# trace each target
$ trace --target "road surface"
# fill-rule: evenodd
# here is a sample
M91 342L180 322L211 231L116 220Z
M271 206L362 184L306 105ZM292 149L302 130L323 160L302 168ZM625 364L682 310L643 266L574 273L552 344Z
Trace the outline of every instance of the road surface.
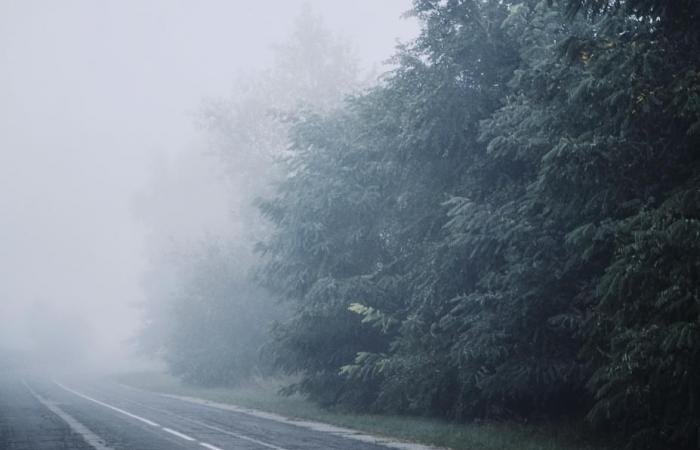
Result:
M0 381L0 450L50 450L59 449L82 450L176 450L180 449L215 450L319 450L342 449L365 450L387 450L387 446L350 438L345 436L248 413L229 410L134 389L106 380L58 380L9 376L1 376Z

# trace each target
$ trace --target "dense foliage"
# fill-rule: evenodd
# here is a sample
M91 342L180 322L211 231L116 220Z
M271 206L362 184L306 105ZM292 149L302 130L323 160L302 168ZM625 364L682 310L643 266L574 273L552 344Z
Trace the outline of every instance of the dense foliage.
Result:
M275 328L277 364L304 377L295 388L324 403L369 410L441 415L455 418L498 417L586 416L594 423L622 433L631 448L696 447L700 422L700 161L698 153L700 129L700 7L696 1L631 0L554 2L482 0L415 0L414 11L423 24L420 38L396 54L396 67L379 86L340 107L300 121L293 129L286 177L260 208L273 225L273 234L259 245L264 258L260 279L294 307L293 317Z

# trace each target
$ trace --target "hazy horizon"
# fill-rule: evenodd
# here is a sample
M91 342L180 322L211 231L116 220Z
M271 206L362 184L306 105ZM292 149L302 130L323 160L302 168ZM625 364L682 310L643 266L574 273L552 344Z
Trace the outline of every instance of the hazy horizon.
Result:
M322 17L327 27L355 47L362 68L368 71L392 55L397 39L407 41L418 31L414 20L399 17L411 6L409 1L358 2L284 1L269 3L213 1L85 2L0 1L0 149L0 225L4 247L0 262L0 310L4 346L22 350L36 345L37 339L66 335L99 353L116 348L137 329L140 318L138 304L144 300L141 278L148 265L151 225L136 210L135 201L169 176L175 185L182 183L209 202L198 211L178 211L178 204L163 205L161 220L171 222L166 229L179 237L217 231L227 220L226 199L215 176L203 183L210 164L201 156L206 140L194 123L205 99L226 98L239 75L259 71L271 63L271 46L283 42L305 2Z

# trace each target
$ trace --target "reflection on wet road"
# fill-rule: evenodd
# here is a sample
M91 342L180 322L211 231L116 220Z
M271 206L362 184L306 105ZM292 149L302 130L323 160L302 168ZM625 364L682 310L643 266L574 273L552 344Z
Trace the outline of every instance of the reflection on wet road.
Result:
M245 450L318 450L325 449L382 450L388 448L376 443L359 441L342 436L246 413L191 402L134 389L106 380L60 379L2 376L0 380L0 448L10 450L51 450L56 449L89 450L170 450L174 449Z

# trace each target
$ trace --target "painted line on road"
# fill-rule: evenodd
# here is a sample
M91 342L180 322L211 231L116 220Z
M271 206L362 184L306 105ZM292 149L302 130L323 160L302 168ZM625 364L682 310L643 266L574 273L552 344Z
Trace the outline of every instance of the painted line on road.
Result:
M186 418L181 416L176 416L181 418L197 424L201 426L239 439L248 441L261 446L275 450L288 450L288 449L264 442L254 438L238 433L234 432L218 427L193 419Z
M85 442L96 450L115 450L111 447L110 447L97 435L80 422L64 411L55 404L39 395L24 381L21 381L30 393L38 401L45 407L58 416L69 426L71 430L82 437L85 441Z
M282 447L253 438L243 434L238 433L222 428L210 424L193 418L174 413L170 411L155 407L127 398L125 401L156 412L174 417L205 428L243 440L274 450L289 450L289 449ZM213 448L213 450L222 450L208 444L200 443L203 446L207 448Z
M220 448L198 440L188 435L164 426L162 426L155 422L99 400L72 389L54 380L54 383L61 388L75 395L115 411L127 416L133 418L149 425L160 429L170 434L178 437L184 440L192 442L196 442L201 446L213 450L223 450ZM270 448L281 450L287 450L282 448L269 445L251 438L240 436L243 438L257 443ZM109 447L94 447L98 450L115 450ZM30 388L25 384L31 393L32 392Z
M172 429L166 427L162 427L162 429L166 432L181 438L188 441L195 441L196 439L190 436Z
M175 399L199 405L246 415L259 418L295 426L318 432L325 433L343 438L355 440L367 443L386 447L398 450L445 450L444 448L409 442L398 441L394 439L371 435L352 429L331 425L324 423L307 420L294 419L277 414L241 407L231 404L220 403L189 396L176 395L172 394L155 393L163 397ZM209 426L209 428L216 429L216 427ZM139 390L138 388L130 388L132 389ZM225 432L225 430L219 430L218 431Z
M210 450L224 450L220 448L209 444L200 442L200 444L201 446L206 448Z
M105 403L69 388L58 382L54 380L54 383L63 389L80 397L88 400L105 407L113 410L122 414L140 421L154 427L160 427L160 425L155 422L131 413L117 407Z

